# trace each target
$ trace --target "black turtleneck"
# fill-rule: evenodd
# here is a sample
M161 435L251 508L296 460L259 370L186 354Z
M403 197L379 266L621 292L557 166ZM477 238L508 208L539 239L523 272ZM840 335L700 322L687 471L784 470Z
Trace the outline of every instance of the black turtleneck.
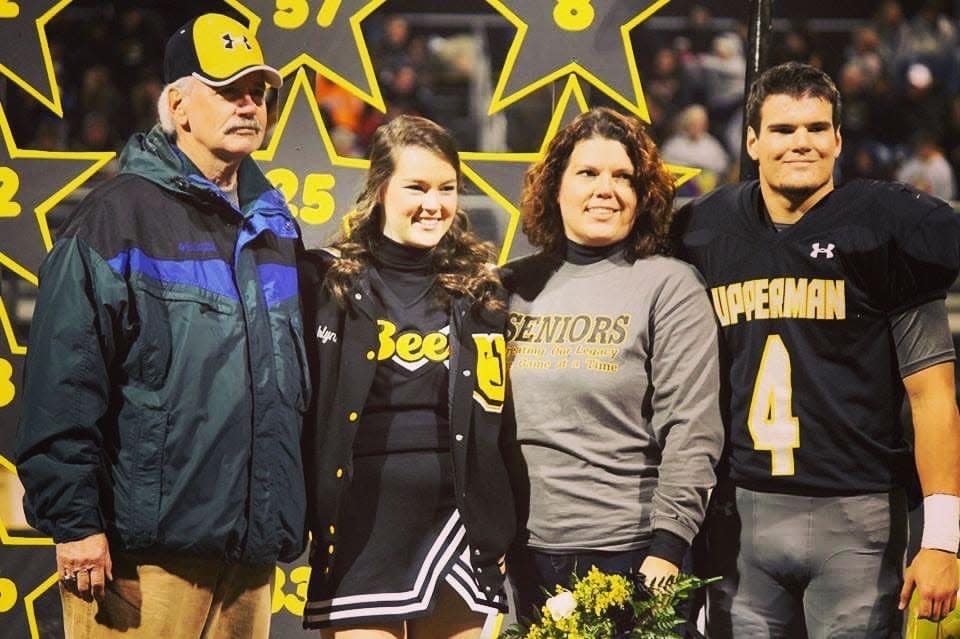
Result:
M376 270L383 281L397 297L405 302L410 302L424 295L432 286L435 280L435 275L432 271L432 249L401 244L385 236L381 236L381 240L375 248Z
M587 265L602 261L623 250L625 240L621 240L612 244L601 246L586 246L575 242L567 238L566 243L564 259L568 262L577 265Z

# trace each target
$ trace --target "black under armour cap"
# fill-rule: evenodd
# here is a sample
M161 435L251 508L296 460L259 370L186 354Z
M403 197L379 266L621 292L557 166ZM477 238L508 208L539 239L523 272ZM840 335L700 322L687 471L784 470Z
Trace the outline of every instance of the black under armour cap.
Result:
M279 88L283 82L281 75L275 68L265 64L262 50L253 33L240 22L222 14L210 13L195 18L176 31L167 42L164 58L164 82L168 84L186 76L191 76L210 86L224 86L247 74L262 70L269 85Z

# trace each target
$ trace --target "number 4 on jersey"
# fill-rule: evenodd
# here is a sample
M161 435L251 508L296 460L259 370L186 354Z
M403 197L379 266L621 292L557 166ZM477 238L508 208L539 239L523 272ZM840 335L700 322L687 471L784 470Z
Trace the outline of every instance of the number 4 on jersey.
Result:
M800 427L798 418L792 414L792 390L790 357L779 335L769 335L766 341L754 387L748 418L748 427L754 442L754 448L759 451L771 451L771 475L793 475L795 471L793 450L800 447Z

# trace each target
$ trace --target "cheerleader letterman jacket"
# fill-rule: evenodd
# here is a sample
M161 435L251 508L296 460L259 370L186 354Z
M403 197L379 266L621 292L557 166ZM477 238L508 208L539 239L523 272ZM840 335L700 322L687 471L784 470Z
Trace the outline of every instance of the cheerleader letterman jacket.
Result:
M361 274L344 310L323 282L327 269L335 258L326 251L308 251L299 261L308 363L315 385L313 401L305 419L303 444L309 527L313 537L310 558L313 583L328 576L335 557L342 499L352 475L353 439L374 378L380 341L377 319L385 316L373 294L366 273ZM470 299L456 297L450 305L449 404L450 446L454 468L456 505L465 526L478 585L488 596L499 591L504 580L497 562L505 553L515 533L515 513L512 493L500 446L505 387L505 313L475 308Z

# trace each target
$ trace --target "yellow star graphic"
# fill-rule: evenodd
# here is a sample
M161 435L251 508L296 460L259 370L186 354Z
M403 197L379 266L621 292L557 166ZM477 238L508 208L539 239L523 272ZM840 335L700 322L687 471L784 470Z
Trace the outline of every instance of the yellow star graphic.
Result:
M387 0L323 0L315 16L312 12L307 0L224 0L249 20L249 25L263 48L267 63L276 65L282 76L287 76L303 66L313 69L382 112L386 109L360 23ZM347 75L362 75L369 89L365 90L358 86L358 77L351 78ZM296 37L295 32L316 27L321 29ZM344 69L357 64L360 68L349 74ZM350 14L354 4L358 8Z
M353 201L369 165L367 160L340 156L335 148L323 119L305 69L297 71L268 147L253 154L267 177L285 196L300 224L308 247L320 246L342 222L352 209Z
M512 8L507 6L507 0L486 0L494 8L517 28L517 33L509 50L488 111L492 114L520 100L540 88L571 73L577 74L623 107L649 123L650 119L641 85L629 32L670 1L657 0L619 27L619 36L622 41L624 59L616 61L614 74L629 84L634 96L629 98L611 86L609 77L601 77L596 68L614 63L607 52L596 50L595 43L606 41L608 25L595 15L596 10L589 0L584 0L550 3L530 3L526 0L514 0ZM519 68L533 75L523 85L508 94L508 85ZM538 49L518 62L530 40L534 41L533 46ZM564 57L557 58L558 52L569 52L570 56L564 64ZM543 55L541 49L552 53L547 56ZM552 16L544 11L552 7ZM528 16L526 22L518 13Z
M520 220L519 201L524 173L531 164L543 158L550 143L558 131L578 114L589 110L588 103L576 75L570 75L558 100L539 151L530 153L496 153L466 152L460 154L463 164L463 171L480 189L507 213L508 219L504 240L498 256L498 263L533 252L533 248L528 245L522 235L517 235ZM679 187L700 173L700 169L676 165L666 164L667 169L675 176L675 185ZM495 185L491 179L492 174L499 174Z
M24 604L26 612L31 639L40 639L39 630L34 604L37 599L49 589L57 584L58 578L58 574L54 573L28 594L24 596Z
M43 11L44 3L40 0L7 0L0 3L0 72L57 115L63 117L61 98L57 84L45 29L47 23L73 0L57 0L48 10ZM23 77L26 71L31 71L21 67L25 58L27 63L40 62L49 86L50 96L46 96L29 81ZM39 60L31 59L23 55L24 41L34 27L38 38Z
M0 131L4 143L0 150L0 245L0 263L36 286L38 282L36 272L44 256L52 247L52 239L46 217L50 210L114 157L114 152L70 152L25 150L17 147L4 111L0 106Z

